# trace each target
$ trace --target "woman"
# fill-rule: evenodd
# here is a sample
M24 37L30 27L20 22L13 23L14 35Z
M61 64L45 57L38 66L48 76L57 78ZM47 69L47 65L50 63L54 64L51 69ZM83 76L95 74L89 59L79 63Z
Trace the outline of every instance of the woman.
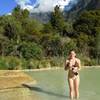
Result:
M68 58L65 63L65 70L68 70L68 78L69 88L70 94L70 98L73 99L75 95L76 100L77 99L79 98L79 86L80 80L79 75L79 71L81 67L80 61L77 57L76 59L76 55L75 51L71 51Z

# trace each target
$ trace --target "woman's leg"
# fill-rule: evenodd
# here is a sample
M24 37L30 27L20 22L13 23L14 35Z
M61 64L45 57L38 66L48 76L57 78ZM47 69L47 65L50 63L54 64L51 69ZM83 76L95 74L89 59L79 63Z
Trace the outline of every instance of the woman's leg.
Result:
M78 75L74 80L74 85L75 97L77 100L79 97L79 87L80 79Z
M70 98L73 99L74 95L74 88L73 79L69 78L68 80L69 86L69 90Z

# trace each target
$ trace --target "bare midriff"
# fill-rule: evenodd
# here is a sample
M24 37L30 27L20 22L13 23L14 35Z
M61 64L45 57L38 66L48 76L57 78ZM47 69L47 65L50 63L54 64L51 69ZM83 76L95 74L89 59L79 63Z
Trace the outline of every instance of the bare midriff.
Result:
M78 76L80 75L75 75L72 70L69 69L68 74L68 78L73 78L77 76Z

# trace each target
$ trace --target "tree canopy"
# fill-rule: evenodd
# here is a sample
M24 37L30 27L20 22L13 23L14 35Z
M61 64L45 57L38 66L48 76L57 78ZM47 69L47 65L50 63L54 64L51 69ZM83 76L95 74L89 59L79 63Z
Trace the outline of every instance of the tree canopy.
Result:
M86 60L86 57L89 58L87 59L89 64L91 63L89 59L98 59L98 64L100 61L100 36L100 10L86 11L79 16L75 22L67 21L62 12L60 11L59 6L56 6L54 10L51 15L51 20L48 22L44 24L34 18L31 18L28 10L22 10L19 5L14 9L13 10L12 15L8 15L2 16L0 18L0 55L3 56L12 56L17 57L22 59L22 58L27 60L32 59L39 59L37 60L47 57L66 57L69 52L69 51L73 49L77 51L81 58L82 55L82 59Z

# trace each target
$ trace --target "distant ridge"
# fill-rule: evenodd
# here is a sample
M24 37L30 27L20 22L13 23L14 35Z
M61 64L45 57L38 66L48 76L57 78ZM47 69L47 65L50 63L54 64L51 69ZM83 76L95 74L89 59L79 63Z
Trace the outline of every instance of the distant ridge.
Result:
M93 10L100 9L100 0L79 0L77 4L78 5L73 5L73 7L68 11L66 11L66 6L65 8L64 12L63 10L65 18L69 20L75 20L77 17L78 16L84 11L87 10ZM31 13L31 17L36 19L44 23L48 22L50 20L51 12L47 12L45 13L39 12L41 13Z

